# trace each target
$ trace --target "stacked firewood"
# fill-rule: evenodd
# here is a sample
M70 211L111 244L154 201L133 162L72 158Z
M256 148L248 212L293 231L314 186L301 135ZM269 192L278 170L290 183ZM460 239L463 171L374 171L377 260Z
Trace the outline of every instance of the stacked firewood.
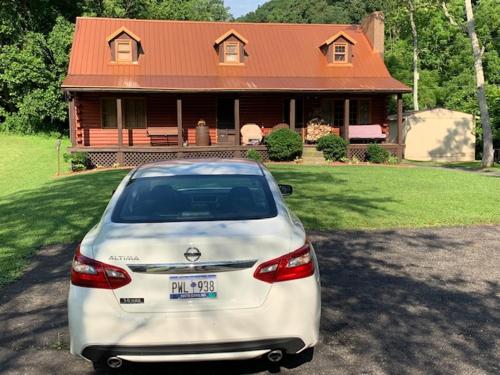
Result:
M324 120L320 118L312 118L307 124L306 142L317 142L319 138L326 135L331 134L332 127Z

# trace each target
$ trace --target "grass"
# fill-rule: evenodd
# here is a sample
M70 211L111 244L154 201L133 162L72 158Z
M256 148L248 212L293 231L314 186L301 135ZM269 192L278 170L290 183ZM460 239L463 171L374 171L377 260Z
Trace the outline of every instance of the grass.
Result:
M500 194L500 177L476 174L459 171L417 167L409 168L401 168L377 166L342 166L338 167L320 166L274 166L270 168L277 181L293 184L295 191L288 199L288 204L301 219L308 229L377 229L401 227L422 227L500 223L500 206L498 202Z
M500 206L497 201L500 194L500 178L468 172L421 167L405 168L358 166L330 167L326 166L274 165L268 166L279 182L294 184L295 193L286 200L309 229L370 229L396 227L411 227L492 223L500 223ZM126 170L111 170L54 178L56 167L54 139L37 137L22 137L0 134L0 211L1 222L0 231L0 285L10 282L21 274L31 255L41 246L78 241L99 218L113 190L127 172Z
M426 166L441 167L453 169L458 169L470 171L480 171L485 172L496 171L500 171L500 163L495 163L489 168L482 168L481 161L477 160L476 161L454 162L429 162L413 161L409 161L409 163L421 166Z
M36 188L56 175L57 171L56 144L56 138L41 136L27 136L9 135L0 133L0 197L24 189ZM63 139L61 147L61 170L65 172L69 170L68 166L63 160L62 155L64 151L69 145L69 139Z

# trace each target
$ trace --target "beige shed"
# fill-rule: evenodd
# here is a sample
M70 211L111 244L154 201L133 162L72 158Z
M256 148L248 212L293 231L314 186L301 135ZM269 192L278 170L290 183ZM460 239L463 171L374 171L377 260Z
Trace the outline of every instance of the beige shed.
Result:
M475 160L475 143L476 142L474 117L470 114L441 108L408 113L404 114L404 127L405 159L420 161L436 161L441 162L464 161L471 161ZM391 132L390 130L391 137L395 134L397 125L393 116L390 116Z

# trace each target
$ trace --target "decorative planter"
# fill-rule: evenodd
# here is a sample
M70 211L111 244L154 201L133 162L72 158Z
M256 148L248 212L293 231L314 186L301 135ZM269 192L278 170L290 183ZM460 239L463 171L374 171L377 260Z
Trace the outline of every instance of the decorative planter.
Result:
M209 128L206 124L204 120L201 119L197 124L196 129L196 145L199 146L209 146L210 144Z

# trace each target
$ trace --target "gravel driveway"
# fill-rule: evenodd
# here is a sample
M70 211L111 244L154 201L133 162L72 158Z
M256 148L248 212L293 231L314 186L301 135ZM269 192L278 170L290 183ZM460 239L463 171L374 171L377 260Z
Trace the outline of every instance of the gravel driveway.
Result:
M500 374L500 226L476 227L380 231L318 232L311 235L320 259L323 293L322 337L313 359L303 358L299 361L286 363L281 369L281 373L300 374ZM90 364L68 355L68 336L65 304L68 284L68 271L74 245L48 247L39 251L22 279L0 290L0 374L91 374ZM152 373L173 374L247 374L277 372L262 361L161 365L133 365L125 373L143 374Z

